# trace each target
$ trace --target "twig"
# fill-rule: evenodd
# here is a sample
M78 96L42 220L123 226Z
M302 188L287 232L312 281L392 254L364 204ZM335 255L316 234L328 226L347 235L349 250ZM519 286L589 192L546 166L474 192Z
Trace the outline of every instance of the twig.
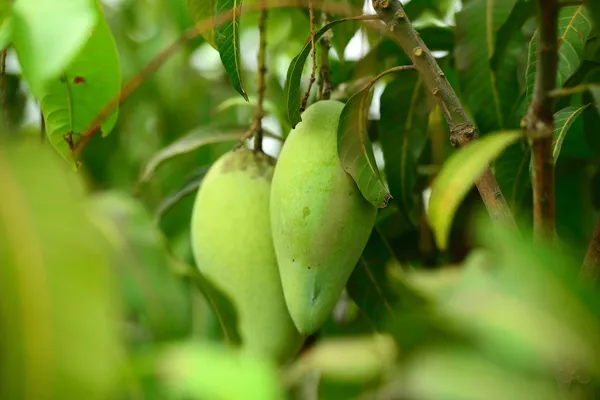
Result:
M552 147L554 122L553 113L554 100L548 95L556 87L556 78L558 67L558 22L559 8L557 0L537 0L539 20L539 31L537 47L536 76L533 97L528 111L522 122L532 146L533 160L533 199L534 213L533 217L534 229L534 236L537 241L546 238L553 239L555 230L554 162Z
M257 91L257 106L253 127L255 136L254 145L254 151L261 152L263 151L262 144L263 138L262 119L264 115L263 106L266 85L265 76L267 71L266 56L267 37L266 30L268 11L265 5L265 0L261 0L262 8L258 25L260 41L259 45L258 58Z
M330 30L324 34L320 40L320 44L321 54L319 70L319 98L322 100L327 100L331 98L332 87L330 70L329 59L329 53L331 46L330 42L331 40L331 30ZM322 26L325 26L329 21L328 14L323 12L321 17L322 21Z
M580 276L587 281L588 281L594 284L600 274L600 219L599 219L596 226L591 240L588 247L582 267Z
M6 98L6 62L7 50L3 49L0 55L0 76L1 74L0 81L2 102L2 106L4 111L5 123L6 130L10 130L9 114L8 109Z
M307 90L301 104L300 112L302 112L306 109L310 92L315 81L316 71L317 67L316 56L315 31L315 20L314 9L312 0L308 0L308 4L310 20L310 30L311 52L312 66L311 73Z
M436 99L450 128L450 141L454 147L463 146L478 137L477 131L466 114L455 92L449 83L434 57L412 25L399 0L372 0L373 8L392 32L395 40L410 58L423 78L425 85ZM475 183L492 220L513 228L518 229L514 219L495 177L489 167Z

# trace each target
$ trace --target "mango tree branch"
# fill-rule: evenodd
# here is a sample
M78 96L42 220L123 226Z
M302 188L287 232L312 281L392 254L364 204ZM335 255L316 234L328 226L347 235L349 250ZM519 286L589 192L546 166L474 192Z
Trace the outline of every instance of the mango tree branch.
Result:
M536 76L533 97L528 111L522 122L532 147L533 161L534 238L538 239L554 237L555 225L554 164L552 149L554 123L553 112L554 100L549 94L555 89L558 66L558 25L559 5L557 0L537 0L539 23L537 42Z
M600 274L600 219L599 219L595 228L592 239L588 247L584 261L582 266L581 275L582 278L594 284Z
M320 46L321 54L319 70L319 95L321 100L327 100L331 98L332 87L330 70L329 59L329 51L331 47L331 30L330 30L324 34L320 40ZM323 26L330 22L327 13L323 12L321 19L321 26Z
M466 114L455 92L449 83L440 67L428 48L412 25L399 0L372 0L373 7L377 13L394 35L395 40L410 58L421 75L427 88L436 99L450 128L450 140L453 146L457 147L462 146L477 138L478 133ZM516 223L494 176L489 167L475 183L493 221L496 221L516 229Z

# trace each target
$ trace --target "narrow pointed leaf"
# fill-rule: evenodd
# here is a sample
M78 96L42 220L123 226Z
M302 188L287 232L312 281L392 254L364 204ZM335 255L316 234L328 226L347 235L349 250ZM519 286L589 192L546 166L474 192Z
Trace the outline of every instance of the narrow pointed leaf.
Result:
M244 99L249 100L243 87L242 78L242 63L240 51L240 29L239 22L241 14L242 0L216 0L216 15L220 15L225 14L230 16L227 21L215 27L214 38L219 52L220 58L231 83L235 90L242 95Z
M589 105L585 105L583 106L570 106L559 111L554 114L554 119L555 123L554 132L553 152L554 162L558 161L562 146L567 133L575 121Z
M180 138L166 147L162 149L152 157L146 165L139 179L140 182L145 182L151 179L158 167L163 163L177 156L192 152L203 146L211 144L238 140L243 136L243 132L229 132L225 133L220 131L207 129L203 128L199 128Z
M48 139L60 154L68 161L73 162L71 145L75 145L107 103L120 96L121 86L121 74L119 60L115 42L106 20L101 16L80 53L69 65L61 76L52 80L40 90L33 90L34 95L39 99L45 120ZM112 130L116 122L118 114L118 108L102 123L101 129L104 137Z
M306 61L310 54L311 48L311 41L307 40L304 46L300 52L291 62L288 68L285 87L287 106L287 112L290 123L293 129L301 120L301 112L300 107L303 94L301 91L301 80L303 71ZM348 21L354 21L362 17L351 17L337 20L329 23L324 26L315 33L315 41L321 38L329 29L338 24Z
M210 21L211 24L209 28L203 30L202 35L207 42L214 48L217 49L214 33L214 22L213 18L215 12L216 0L187 0L188 7L193 19L197 23L202 23L204 28L204 24Z
M417 180L417 159L427 138L427 129L429 108L423 84L417 72L407 72L386 85L381 97L381 113L379 125L379 138L384 156L386 177L392 195L401 213L409 219L419 196L415 189Z
M370 203L379 208L385 208L392 197L381 177L374 157L372 145L367 132L369 97L371 87L382 77L394 70L390 69L373 80L360 91L351 97L345 105L340 116L338 127L338 155L343 168L352 176L362 194Z
M462 148L452 155L446 162L433 182L427 217L432 228L438 245L442 250L446 250L451 226L454 215L464 197L480 176L498 156L509 146L523 136L521 131L503 131L489 134Z
M23 73L29 85L34 92L39 92L47 82L58 77L84 46L91 31L99 19L99 14L95 4L95 0L57 0L53 1L19 0L13 5L13 41Z
M592 27L588 10L582 5L562 8L559 15L558 47L559 55L559 60L556 86L560 88L578 69L584 56L584 48ZM527 102L529 103L533 95L533 91L535 83L537 56L537 50L538 30L531 39L529 46L529 52L527 64L526 78L527 94Z
M513 96L505 96L500 91L509 87L502 82L498 82L497 74L491 67L491 61L495 52L498 31L507 20L517 0L500 1L484 0L473 0L465 5L457 15L457 36L456 57L458 69L461 76L461 90L465 95L465 100L471 109L481 131L486 132L504 128L506 115L514 102Z

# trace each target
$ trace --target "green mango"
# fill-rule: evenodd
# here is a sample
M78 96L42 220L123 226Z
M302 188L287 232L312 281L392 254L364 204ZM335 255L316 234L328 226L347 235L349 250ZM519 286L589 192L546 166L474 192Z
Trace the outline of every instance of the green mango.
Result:
M197 192L192 214L191 229L192 250L195 262L202 276L229 298L237 313L238 332L241 339L241 351L263 358L268 358L277 362L285 362L296 354L305 340L296 329L285 305L277 263L272 241L269 208L271 182L275 161L267 155L240 148L222 155L209 170Z
M271 192L271 218L273 237L286 303L294 323L300 332L307 335L316 332L328 319L365 247L375 222L377 209L363 197L353 179L342 167L337 154L337 134L338 120L343 108L343 103L333 100L315 102L302 113L302 121L291 131L282 148L274 173Z

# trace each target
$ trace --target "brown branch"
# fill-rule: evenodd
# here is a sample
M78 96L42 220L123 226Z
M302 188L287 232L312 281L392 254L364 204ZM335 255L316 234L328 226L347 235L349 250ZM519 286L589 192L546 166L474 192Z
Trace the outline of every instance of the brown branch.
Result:
M405 13L402 5L399 0L372 0L373 7L377 13L394 35L395 40L410 58L421 75L427 88L436 99L444 115L450 130L450 140L453 146L463 146L479 137L477 131L466 114L456 94L436 61ZM476 182L476 186L493 221L497 221L512 228L517 228L515 221L495 177L489 167Z
M268 11L265 5L265 0L261 0L262 8L258 25L260 42L259 44L258 59L257 90L257 106L253 126L255 138L254 143L254 150L258 152L263 152L262 144L263 138L262 119L264 115L263 107L266 85L265 76L267 71L266 60L266 41L267 34L266 30Z
M302 112L306 109L310 92L315 81L316 69L317 69L316 54L315 31L315 20L314 9L312 0L308 0L308 6L310 18L310 30L311 52L312 66L311 73L307 90L301 104L300 112Z
M533 97L528 111L522 122L532 147L533 159L533 176L534 236L537 241L546 238L553 239L555 230L555 213L554 160L552 151L554 122L553 111L554 101L550 94L555 88L558 65L558 22L559 8L557 0L538 0L539 30L537 40L536 76Z
M585 280L594 284L600 274L600 219L599 219L594 230L592 238L588 247L582 267L580 276Z
M320 44L321 54L319 70L319 98L322 100L326 100L330 99L332 90L331 75L329 60L329 53L331 46L330 42L331 40L331 31L329 31L324 34L320 40ZM329 21L327 13L322 13L322 26L325 26Z

